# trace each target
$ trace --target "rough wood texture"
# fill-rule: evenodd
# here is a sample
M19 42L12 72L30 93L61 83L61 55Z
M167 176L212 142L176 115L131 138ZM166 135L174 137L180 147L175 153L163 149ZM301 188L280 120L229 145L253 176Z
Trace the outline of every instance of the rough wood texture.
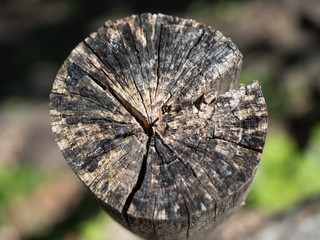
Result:
M235 89L242 62L242 55L234 44L218 31L191 20L158 14L141 14L110 22L79 44L72 52L58 72L50 97L50 112L53 131L57 142L69 165L95 196L106 212L128 229L144 238L153 239L186 239L195 236L197 232L215 226L243 204L260 159L265 140L267 128L267 114L265 102L258 82Z

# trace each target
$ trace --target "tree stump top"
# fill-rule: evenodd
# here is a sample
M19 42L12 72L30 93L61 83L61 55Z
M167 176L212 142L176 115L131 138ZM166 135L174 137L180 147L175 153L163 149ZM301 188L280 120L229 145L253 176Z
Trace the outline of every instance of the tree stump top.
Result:
M104 26L80 43L71 53L57 74L50 97L50 113L53 133L60 149L69 165L94 195L107 213L128 229L145 238L156 239L186 239L197 233L217 224L241 206L246 196L260 159L264 144L267 130L267 115L266 106L259 83L255 81L248 86L235 89L242 62L242 55L235 45L217 30L194 21L160 14L141 14L111 22L106 22Z

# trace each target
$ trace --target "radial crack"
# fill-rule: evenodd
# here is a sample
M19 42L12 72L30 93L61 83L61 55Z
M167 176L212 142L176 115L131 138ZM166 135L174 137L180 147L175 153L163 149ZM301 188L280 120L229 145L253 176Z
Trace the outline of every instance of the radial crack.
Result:
M128 218L128 214L127 213L136 192L139 191L142 185L146 174L147 168L147 161L150 144L151 138L150 136L149 138L146 145L146 152L143 158L142 164L140 170L137 181L135 185L132 189L130 193L127 198L122 210L122 215L125 217L128 227L130 227L130 223Z
M94 54L101 63L103 65L106 67L110 68L114 72L113 74L120 78L120 77L117 73L115 69L107 62L103 61L103 60L98 54L90 45L87 41L83 41L84 45ZM101 69L93 63L90 61L94 67L98 70L102 70L102 71L107 78L114 84L114 82L103 69ZM125 92L131 97L130 93L120 84L120 86L124 92ZM134 100L136 99L131 98L136 104L138 103Z
M129 24L128 25L131 38L134 48L135 52L136 52L136 56L140 66L140 70L141 76L143 76L146 80L147 78L148 77L144 75L146 74L143 70L140 57L140 53L137 48L132 31L132 30ZM145 109L149 122L151 122L150 120L150 116L149 116L147 108L145 104L144 99L141 93L138 88L137 89L142 100L142 103Z
M187 230L186 239L189 239L189 232L191 225L190 214L189 207L187 203L187 200L185 200L189 197L184 195L186 194L183 192L180 193L182 194L185 207L185 208L187 215L187 223L188 225ZM160 158L163 166L167 165L166 164L163 159L162 154L160 154L161 151L159 150L157 145L158 145L156 141L155 142L155 150ZM175 181L174 185L177 191L179 191L179 187L177 185ZM190 194L189 187L184 183L183 183L185 186L189 194ZM171 171L170 169L167 170L174 176L176 175L176 173ZM178 172L181 174L180 170L177 168L176 167L177 172ZM163 143L161 139L160 138L161 143ZM162 178L162 174L160 177ZM166 148L168 147L166 146L165 146Z
M159 85L160 75L159 69L160 65L160 52L161 44L162 28L162 23L160 26L159 40L157 52L157 73L156 71L157 77L157 84L155 92L155 98L156 100Z
M150 136L152 133L152 126L149 124L148 123L146 118L136 109L132 106L121 96L112 88L110 86L106 86L94 78L90 75L88 75L94 82L104 90L108 90L111 95L131 114L141 126L146 134Z
M109 91L123 106L136 120L141 126L146 134L149 136L152 134L152 126L148 123L146 118L137 110L132 106L123 98L118 94L109 86Z

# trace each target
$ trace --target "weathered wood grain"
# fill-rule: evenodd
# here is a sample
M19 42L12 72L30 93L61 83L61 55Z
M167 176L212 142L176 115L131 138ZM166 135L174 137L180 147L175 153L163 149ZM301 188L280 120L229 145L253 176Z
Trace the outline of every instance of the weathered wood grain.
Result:
M267 113L266 106L259 83L255 81L247 87L242 85L235 89L242 62L242 55L234 44L218 31L189 19L185 19L159 14L141 14L121 19L114 22L107 21L104 26L84 40L73 50L60 69L55 80L50 97L50 113L53 133L60 149L69 165L94 195L107 213L131 231L147 239L191 239L198 232L214 227L242 205L259 163L267 132Z

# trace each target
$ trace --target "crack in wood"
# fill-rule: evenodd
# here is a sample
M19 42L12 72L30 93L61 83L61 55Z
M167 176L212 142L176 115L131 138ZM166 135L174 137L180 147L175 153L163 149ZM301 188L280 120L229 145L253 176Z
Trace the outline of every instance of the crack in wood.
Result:
M197 70L198 71L197 75L203 75L207 70L208 72L208 68L215 63L217 63L217 60L215 56L214 58L210 60L207 64L200 69L200 72L198 69L198 63L194 63L195 68L189 68L185 75L187 75L187 73L193 70ZM165 101L164 105L167 105L170 100L172 100L173 95L176 98L174 99L178 99L184 91L192 86L195 81L195 78L193 78L189 83L182 87L178 93L176 91L173 93L171 93L170 98L169 98ZM220 80L220 87L222 84L227 85L229 84L224 83L223 75L220 72L219 68L215 67L215 69L218 73ZM218 48L222 46L226 46L227 48L227 43L225 42L221 43L215 48ZM178 77L176 83L182 77L182 73L184 73L182 71ZM242 56L241 54L237 53L239 56L241 61ZM226 57L230 54L228 53L226 54L222 55L225 57ZM221 93L221 86L218 92L220 95ZM205 93L206 92L201 92L200 95ZM237 78L235 78L234 81L237 81ZM235 66L228 66L231 67L237 67ZM207 89L207 91L210 90L212 89ZM229 86L228 91L230 88ZM198 45L200 43L199 41Z
M141 126L146 134L149 136L152 135L152 125L148 123L147 119L137 110L132 106L123 98L118 94L110 87L109 86L109 91L124 107L136 120Z
M91 155L89 161L82 165L82 169L86 168L88 166L99 157L103 155L112 150L112 149L105 150L104 147L104 145L100 146L99 146L90 153L89 154L89 155L95 152L98 148L102 148L103 151L98 154L97 154L92 157ZM127 138L131 136L134 136L134 131L130 132L132 133L127 133L120 135L119 135L113 138L114 139L109 139L107 140L111 142L118 139L120 139L120 137L118 136L121 136L121 139L123 139ZM89 156L87 155L86 157L88 158Z
M149 117L147 108L145 104L144 98L137 84L135 78L136 80L135 75L134 77L131 71L130 72L131 78L138 93L140 97L142 105L143 105L147 116L146 122L148 122ZM133 36L132 35L131 29L128 23L127 25L124 25L129 27L129 31L134 48L137 54L137 57L140 64L140 70L141 68L141 63L139 58L139 54L136 48ZM121 38L122 44L124 47L125 45L123 39L123 32L119 30L119 28L117 25L117 29ZM129 61L131 65L133 65L129 56L128 60ZM115 57L118 61L120 66L122 65L116 56ZM127 54L128 56L131 54L129 54L127 49L125 48ZM142 70L141 73L140 71L141 75L142 75ZM122 68L124 68L123 65Z
M187 228L186 239L189 239L189 231L191 226L190 215L189 207L187 203L186 197L184 192L180 193L182 194L184 200L184 204L187 215L187 224L188 224ZM164 162L161 152L163 151L159 151L158 147L157 146L157 141L155 141L155 150L160 158L163 166L164 166L168 164ZM179 188L175 182L174 184L177 192L179 192ZM170 170L170 168L168 169L172 176L175 176L176 174ZM176 168L179 173L181 174L179 169ZM186 186L184 187L188 188L188 186ZM159 140L162 142L160 139ZM162 179L162 176L161 177Z
M157 94L159 85L160 78L161 78L159 70L160 66L160 53L161 43L162 29L162 25L161 23L160 28L159 38L157 53L157 57L158 55L157 60L158 60L156 72L157 78L157 82L155 92L155 99L157 98Z
M130 25L128 24L130 32L131 39L133 43L137 58L139 63L141 75L146 79L148 78L146 77L142 68L142 66L140 58L140 54L137 48L136 43L134 39ZM150 123L151 122L147 107L146 107L143 96L142 95L140 91L139 92L140 96L146 112L148 120L146 120Z
M179 155L179 154L174 151L170 146L166 144L159 134L156 131L156 137L160 139L161 142L176 158L177 159L187 168L192 172L192 174L197 181L199 181L200 184L213 199L218 199L218 197L216 194L212 194L211 192L202 181L200 181L199 177L191 165L187 162L182 159ZM213 185L215 187L216 187L212 180L207 173L204 168L201 167L201 165L200 165L201 169L203 169L206 174L207 175L209 180ZM192 154L191 152L191 156L196 153L196 148ZM192 156L189 160L193 160ZM196 159L195 161L197 162Z
M186 55L186 60L185 62L189 59L190 55L193 50L202 40L205 33L207 29L207 28L205 25L202 30L202 32L199 37L198 39L192 47L188 52L187 57ZM180 65L179 68L177 69L180 69Z
M88 186L89 188L90 190L90 188L95 182L99 177L101 177L102 174L106 172L104 171L108 170L104 168L105 169L102 169L92 181ZM108 167L111 168L124 158L130 154L131 153L128 153L124 155L110 166ZM97 156L98 157L105 153L104 151L101 155Z
M144 180L146 174L147 168L147 161L149 149L150 145L151 137L149 137L146 146L146 152L143 157L142 163L138 177L137 181L135 185L132 189L126 200L122 210L122 214L125 218L129 228L130 228L130 223L128 217L128 210L136 193L136 192L140 190Z
M94 56L98 59L99 59L100 63L107 68L111 68L114 73L118 73L117 72L113 67L103 60L90 44L85 40L83 42L88 49L90 49L90 50ZM98 67L93 63L92 64L98 71L102 71L106 78L113 82L111 78L106 73L103 69L101 69ZM120 84L121 89L128 94L130 93ZM117 75L118 78L121 78L119 77L121 76ZM77 52L77 49L76 50Z
M233 143L241 147L246 149L255 151L261 154L263 150L263 145L261 148L257 148L247 145L241 144L240 142L232 141L228 139L215 136L214 135L213 139L218 139L223 140L227 142Z
M205 168L200 164L201 158L200 161L198 160L194 157L197 152L198 148L200 144L200 140L199 142L191 156L190 160L194 160L200 167L203 171L211 183L214 188L214 193L213 193L210 191L204 186L205 187L207 192L211 195L213 199L218 200L219 198L218 194L217 193L218 191L213 180L212 179Z
M151 135L152 133L152 125L148 123L146 118L137 110L131 105L122 97L110 86L106 86L102 84L100 84L102 83L89 75L92 80L100 87L104 90L108 90L108 91L124 108L133 116L143 129L144 131L147 135Z
M120 80L121 76L118 75L117 70L112 67L108 62L103 61L99 55L90 45L87 41L84 41L84 44L90 49L103 65L108 66L108 68L112 69L114 73L116 73L117 76ZM93 64L98 70L102 70L102 71L107 78L115 84L116 84L106 73L103 69L99 69L98 67ZM116 57L114 53L110 48L111 53L116 61L117 61L118 65L121 66L121 64L119 60ZM128 94L129 97L131 95L130 91L129 93L125 87L120 84L121 89ZM140 104L133 98L132 100L134 101L136 105ZM125 77L125 75L121 67L122 76ZM136 90L138 91L137 88Z
M186 64L187 64L188 60L190 54L196 46L200 43L203 36L206 31L206 27L205 27L201 29L202 31L200 35L197 40L192 47L188 49L189 46L185 46L184 51L188 50L187 56L182 60L180 62L177 68L175 69L174 69L176 74L174 82L172 83L172 87L171 86L168 90L170 95L169 96L165 102L166 103L162 104L161 108L167 104L167 103L171 98L174 94L172 93L171 92L172 89L177 84L179 79L180 79L182 72L182 70ZM181 73L178 75L179 71ZM160 44L159 47L160 49ZM169 68L170 70L170 65Z
M145 47L147 58L150 58L150 61L152 57L149 51L149 44L151 44L153 43L149 43L149 41L147 35L147 30L145 29L144 28L142 21L142 15L137 15L137 16L139 20L140 29L144 32L143 33L146 43L146 49ZM152 70L150 69L146 70L145 68L145 71L147 71L148 91L149 90L150 108L152 114L153 99L152 96L151 82L152 80L151 72ZM148 116L150 117L150 122L152 122L152 116ZM142 66L141 67L142 69Z

